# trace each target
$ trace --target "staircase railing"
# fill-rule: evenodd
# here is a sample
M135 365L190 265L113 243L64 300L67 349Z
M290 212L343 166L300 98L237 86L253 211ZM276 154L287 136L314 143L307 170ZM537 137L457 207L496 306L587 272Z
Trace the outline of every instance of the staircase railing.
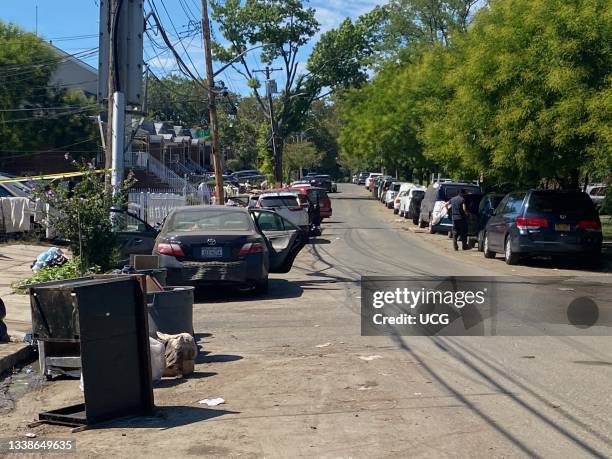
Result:
M194 173L201 175L205 175L208 171L201 166L190 158L187 158L186 163L185 161L185 166L189 169Z
M139 162L144 163L146 170L152 173L162 181L168 184L170 187L179 192L192 193L196 193L196 188L185 179L158 160L158 159L146 152L140 152Z

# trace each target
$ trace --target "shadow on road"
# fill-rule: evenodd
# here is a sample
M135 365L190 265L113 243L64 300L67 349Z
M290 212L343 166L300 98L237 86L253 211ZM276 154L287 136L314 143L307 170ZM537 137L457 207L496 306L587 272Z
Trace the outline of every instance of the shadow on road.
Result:
M330 244L331 242L330 240L318 237L316 238L311 238L309 241L310 244Z
M222 363L235 361L243 359L243 357L238 355L222 354L212 354L205 352L200 352L194 361L198 364L205 363Z
M253 290L243 290L236 287L226 286L218 286L198 287L195 292L195 297L194 299L196 303L221 303L241 301L255 301L265 299L287 299L300 297L303 293L301 287L294 282L289 281L285 279L269 279L269 289L268 293L264 294L257 293Z
M110 427L117 428L146 428L167 429L179 427L229 414L237 414L240 412L220 409L214 409L186 406L163 406L161 407L156 407L154 415L146 417L136 417L126 418L107 423L95 425L90 429L106 428Z
M211 377L219 374L215 372L195 372L185 377L171 378L167 378L157 381L153 385L154 389L175 387L182 384L194 379L201 379Z

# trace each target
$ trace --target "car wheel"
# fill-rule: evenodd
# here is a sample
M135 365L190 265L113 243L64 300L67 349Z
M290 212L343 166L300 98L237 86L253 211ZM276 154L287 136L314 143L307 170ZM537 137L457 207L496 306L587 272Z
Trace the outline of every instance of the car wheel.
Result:
M478 250L479 252L483 252L484 248L483 247L483 233L481 230L478 234L478 240L477 242L478 246Z
M399 212L399 210L394 208L394 214L398 214Z
M419 219L415 217L412 220L412 221L414 225L418 225L419 223Z
M424 223L422 219L419 215L418 220L418 227L420 228L424 228L428 225L425 222Z
M513 252L512 250L510 237L509 236L506 238L505 245L505 260L506 264L511 265L515 265L518 263L519 259L519 255Z
M495 258L496 254L496 253L490 250L489 247L489 241L488 236L485 232L483 247L484 257L490 259Z
M269 290L269 286L268 277L256 282L255 285L254 291L258 294L267 294Z

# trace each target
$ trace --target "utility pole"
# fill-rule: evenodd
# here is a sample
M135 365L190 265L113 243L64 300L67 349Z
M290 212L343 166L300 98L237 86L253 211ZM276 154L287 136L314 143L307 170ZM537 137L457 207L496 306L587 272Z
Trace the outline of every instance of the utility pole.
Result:
M272 145L274 164L274 178L276 182L282 182L283 177L282 164L282 158L278 151L276 143L276 124L274 119L274 115L272 82L270 78L272 72L284 70L282 69L276 69L266 66L265 70L253 70L253 73L261 72L265 74L266 78L266 87L269 109L269 115L271 127Z
M218 125L217 116L213 66L211 46L211 39L207 0L201 0L202 10L202 30L205 55L207 80L209 104L209 127L212 138L212 148L215 176L217 204L224 205L224 191L223 186L221 154L218 139Z
M113 136L112 132L114 103L113 102L113 96L116 87L115 74L115 54L116 32L115 19L118 6L118 0L109 0L108 16L109 32L108 72L107 85L108 85L107 118L105 161L105 178L107 186L111 185L113 159L112 150L112 142Z

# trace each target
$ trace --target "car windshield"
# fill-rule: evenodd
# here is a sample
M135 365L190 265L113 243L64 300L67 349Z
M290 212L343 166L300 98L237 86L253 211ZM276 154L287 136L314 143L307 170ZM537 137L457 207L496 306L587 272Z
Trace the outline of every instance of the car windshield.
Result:
M543 192L533 192L528 205L530 211L536 211L544 213L566 213L570 214L578 213L586 215L591 215L595 214L595 208L590 198L587 194L581 192L565 193Z
M392 191L399 191L399 190L401 186L401 184L397 183L398 184L393 184L392 189Z
M262 207L296 207L298 204L297 200L297 196L271 196L267 197L261 197L261 203Z
M225 209L216 211L208 210L204 211L190 210L178 210L172 213L167 220L164 229L164 233L175 232L225 231L248 231L252 229L252 221L248 213L235 211L229 212Z
M423 198L425 194L425 191L421 190L413 190L412 195L413 198Z

